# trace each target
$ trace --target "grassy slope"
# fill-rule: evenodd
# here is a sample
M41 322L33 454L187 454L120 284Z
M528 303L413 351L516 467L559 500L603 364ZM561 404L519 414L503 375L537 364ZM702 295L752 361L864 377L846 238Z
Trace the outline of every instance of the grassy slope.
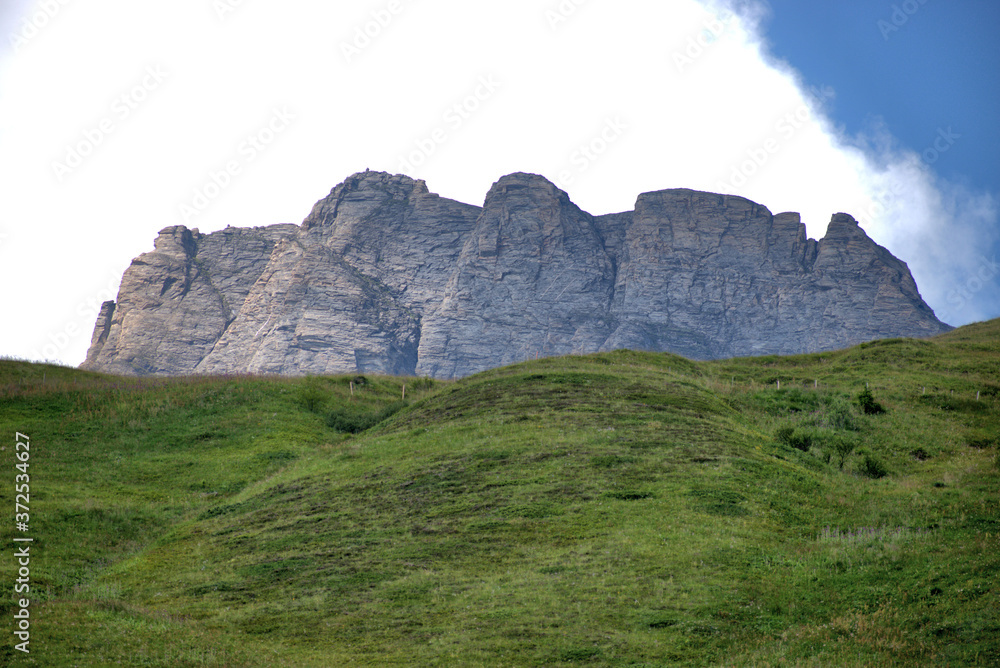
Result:
M534 361L451 383L407 380L409 407L370 431L352 437L325 426L327 411L374 412L399 398L403 379L371 378L350 397L349 379L214 378L138 381L14 362L0 362L0 433L10 434L1 458L0 496L12 507L14 431L32 436L32 655L15 657L23 665L265 666L392 665L983 665L1000 663L1000 568L997 447L1000 431L1000 320L925 341L886 341L834 353L693 363L671 355L625 352ZM866 382L888 413L862 416L854 400ZM781 428L812 441L806 452L775 438ZM13 559L0 561L2 582L13 582ZM854 449L839 468L838 443ZM2 618L9 620L13 601L4 596ZM860 475L882 467L886 477Z

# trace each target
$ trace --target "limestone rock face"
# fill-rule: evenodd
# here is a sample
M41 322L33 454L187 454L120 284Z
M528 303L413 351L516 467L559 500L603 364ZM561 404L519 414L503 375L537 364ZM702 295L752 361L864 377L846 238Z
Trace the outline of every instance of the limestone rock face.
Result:
M296 231L295 225L281 225L268 228L239 229L232 228L206 236L179 226L162 229L154 243L154 250L135 259L124 274L117 301L103 303L84 368L129 375L190 373L214 347L244 303L249 289L267 266L272 247L277 240Z
M610 307L614 290L615 268L592 217L573 205L565 194L543 178L516 173L499 180L487 195L485 205L464 245L437 308L427 314L417 370L421 375L448 377L461 376L492 366L513 363L534 355L599 350L611 331Z
M949 330L924 303L906 265L870 239L849 214L835 213L823 240L809 240L797 213L778 214L743 198L681 189L640 194L633 211L595 217L574 205L566 194L541 176L518 173L503 177L491 188L481 208L430 194L425 182L375 171L352 175L316 205L302 225L232 228L206 235L180 226L161 230L153 251L136 258L125 274L117 301L103 304L84 368L123 374L252 373L311 374L368 372L453 378L533 357L629 348L675 352L696 359L765 354L787 354L834 349L877 338L930 336Z

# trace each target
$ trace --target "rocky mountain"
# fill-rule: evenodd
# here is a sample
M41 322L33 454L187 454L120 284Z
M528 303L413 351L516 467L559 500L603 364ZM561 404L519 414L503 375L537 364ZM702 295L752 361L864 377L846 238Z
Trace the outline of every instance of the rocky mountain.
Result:
M302 225L232 228L205 235L178 225L160 231L154 250L135 259L124 275L117 301L103 304L84 368L121 374L260 373L287 374L362 372L453 378L532 357L628 348L675 352L696 359L822 351L883 337L926 337L949 330L923 301L906 264L872 241L849 214L834 214L823 240L809 240L797 213L777 214L744 198L679 189L640 194L633 211L596 217L573 205L567 194L541 176L519 173L505 176L492 186L481 208L429 193L425 182L375 171L351 176L317 204Z

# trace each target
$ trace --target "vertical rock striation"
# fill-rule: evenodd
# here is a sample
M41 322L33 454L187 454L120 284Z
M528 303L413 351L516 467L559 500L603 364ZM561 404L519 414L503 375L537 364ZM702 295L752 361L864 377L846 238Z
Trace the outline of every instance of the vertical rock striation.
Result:
M566 194L541 177L515 173L498 181L488 194L482 210L457 259L438 306L427 316L417 372L423 375L447 377L463 376L488 367L512 363L532 356L598 350L611 332L610 322L599 315L609 313L614 290L615 268L593 219L570 202Z
M627 348L668 351L699 359L834 349L877 338L933 335L949 330L923 301L906 265L872 241L848 214L834 214L824 239L809 240L797 213L775 214L744 198L680 189L641 194L633 211L595 217L574 205L566 194L541 176L519 173L503 177L491 188L481 208L431 194L423 181L376 171L354 174L319 202L302 224L226 230L204 235L180 226L161 230L153 251L136 258L125 274L117 302L107 302L99 314L85 368L123 374L372 372L452 378L533 357Z

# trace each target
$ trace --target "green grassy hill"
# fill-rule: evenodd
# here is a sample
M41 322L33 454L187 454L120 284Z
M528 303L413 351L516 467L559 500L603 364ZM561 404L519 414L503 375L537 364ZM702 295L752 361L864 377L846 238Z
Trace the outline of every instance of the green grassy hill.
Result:
M661 666L1000 665L1000 320L966 327L930 341L890 340L830 353L695 363L675 356L627 351L534 361L452 382L374 377L124 379L46 365L0 361L0 495L10 515L3 532L0 664L47 666ZM14 651L14 536L31 536L31 654ZM30 530L14 531L15 431L30 436Z

